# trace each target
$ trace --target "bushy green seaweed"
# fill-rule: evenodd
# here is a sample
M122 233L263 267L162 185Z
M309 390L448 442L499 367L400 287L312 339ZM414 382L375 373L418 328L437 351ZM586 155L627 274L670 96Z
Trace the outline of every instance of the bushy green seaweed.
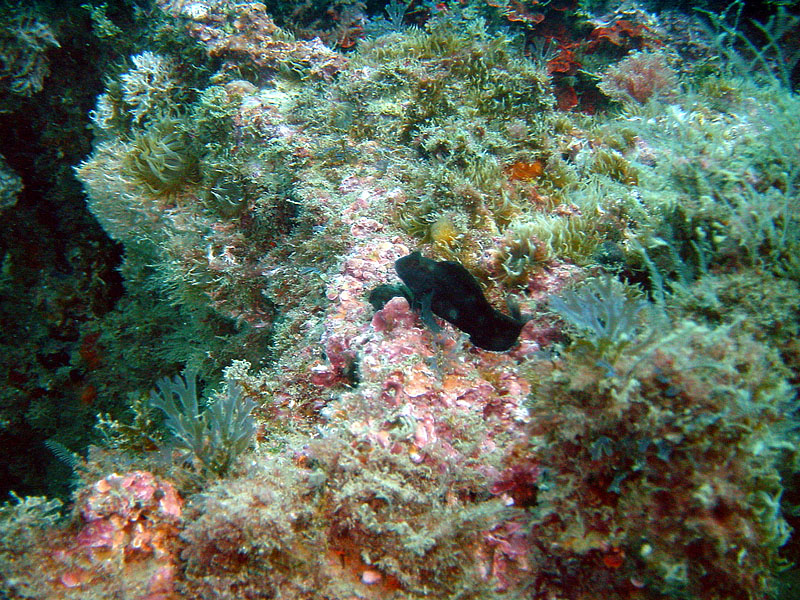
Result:
M634 339L637 327L641 324L641 313L648 308L649 303L642 299L631 298L625 293L623 284L609 276L588 279L578 286L551 298L549 302L549 307L573 327L579 330L583 340L589 344L601 356L617 352Z
M243 396L241 387L232 381L226 382L226 393L219 395L202 413L199 408L196 385L196 371L187 368L182 377L164 378L157 381L158 391L153 390L150 395L150 405L163 411L166 416L166 425L174 435L179 446L189 451L210 471L220 477L227 473L236 459L250 444L256 430L255 420L250 414L255 405L253 401Z

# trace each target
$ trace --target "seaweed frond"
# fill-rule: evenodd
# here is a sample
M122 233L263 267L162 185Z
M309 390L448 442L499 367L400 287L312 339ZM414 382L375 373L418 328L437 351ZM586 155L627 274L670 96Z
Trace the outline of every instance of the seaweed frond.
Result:
M645 300L628 297L623 290L624 284L613 278L607 276L588 280L578 287L551 298L549 302L550 308L569 324L580 332L584 341L591 345L601 356L613 351L619 351L633 339L637 327L640 323L640 315L650 304Z
M253 401L243 396L241 387L230 380L226 382L226 390L201 414L197 398L195 370L187 368L184 373L171 379L166 377L157 381L158 391L154 390L150 392L150 404L164 412L166 416L165 424L176 438L178 445L191 452L206 468L220 477L226 474L235 460L248 446L256 431L256 423L250 414L255 405Z

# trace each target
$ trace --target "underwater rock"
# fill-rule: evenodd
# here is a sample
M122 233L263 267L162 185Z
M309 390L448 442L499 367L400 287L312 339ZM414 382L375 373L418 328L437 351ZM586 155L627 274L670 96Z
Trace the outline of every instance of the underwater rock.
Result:
M264 74L285 68L329 81L346 65L347 59L341 54L330 49L318 38L310 40L295 40L291 34L276 26L264 3L246 2L233 5L215 0L200 1L188 3L181 0L160 0L156 3L164 12L184 21L189 34L201 42L209 56L222 58L231 68L255 67Z
M136 470L120 474L112 473L83 488L76 496L75 514L79 516L80 528L66 527L52 532L49 541L36 551L37 557L28 571L35 574L33 582L25 585L26 597L70 600L113 597L117 589L124 588L129 597L168 600L179 598L174 584L178 574L179 550L179 530L182 520L184 502L172 482L154 475L148 471Z

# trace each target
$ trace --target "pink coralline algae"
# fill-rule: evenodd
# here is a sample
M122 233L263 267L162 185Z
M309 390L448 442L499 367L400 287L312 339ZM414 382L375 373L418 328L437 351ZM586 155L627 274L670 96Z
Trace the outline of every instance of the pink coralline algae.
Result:
M322 342L328 361L312 365L312 383L327 387L343 381L346 372L354 363L356 346L354 342L364 331L369 322L372 309L367 300L368 292L375 286L393 279L393 264L396 259L408 252L408 248L397 239L379 234L382 227L375 219L364 217L351 218L350 211L345 211L345 219L350 221L351 234L357 239L364 240L346 257L340 274L334 277L325 294L334 304L325 322ZM368 192L357 199L355 204L369 203Z
M482 574L483 578L493 577L498 583L498 591L504 591L523 580L531 575L531 566L528 559L530 544L525 533L523 524L513 521L506 521L486 533L484 537L485 545L481 553L484 567Z
M83 521L80 530L74 537L68 538L52 554L57 575L55 589L67 599L73 590L80 597L90 593L96 594L103 590L113 591L108 586L124 587L131 598L146 600L167 600L175 597L172 583L176 570L177 532L181 517L183 502L172 484L144 471L133 471L122 475L112 474L98 481L83 491L77 502L77 511Z
M511 360L508 356L473 350L466 361L460 356L461 338L454 333L440 340L420 322L419 316L413 313L404 298L395 298L374 315L372 322L373 334L366 336L361 352L360 368L363 379L381 382L380 402L391 406L402 407L422 423L430 425L420 440L426 445L434 435L442 434L442 425L436 423L437 407L446 407L478 413L485 417L493 416L506 424L527 418L522 402L528 392L528 383L509 368Z
M417 316L408 310L408 302L403 298L398 297L391 300L379 311L376 312L371 322L372 327L378 332L387 333L392 331L397 328L407 328L417 324Z
M112 474L96 482L89 490L81 505L80 512L88 527L103 522L115 523L123 527L140 524L144 520L176 520L180 518L182 501L171 484L158 479L150 473L141 471L134 471L124 475ZM145 544L143 539L137 539L135 535L130 541L133 548L143 548L146 544L151 550L157 550L157 546L149 543Z
M423 446L439 435L435 415L438 407L449 407L495 417L506 422L526 418L522 402L529 390L529 384L515 372L511 355L486 352L470 347L459 332L449 327L444 335L435 334L422 323L405 298L394 298L374 314L366 299L370 290L378 284L395 281L394 261L408 253L408 246L395 240L375 236L371 241L359 245L345 258L341 274L333 279L328 289L328 298L334 302L324 326L323 342L328 360L313 367L313 376L321 386L335 383L344 366L357 360L362 390L370 390L370 401L385 407L401 408L419 423L415 442ZM464 356L461 350L469 347L470 351ZM367 226L359 221L354 226Z

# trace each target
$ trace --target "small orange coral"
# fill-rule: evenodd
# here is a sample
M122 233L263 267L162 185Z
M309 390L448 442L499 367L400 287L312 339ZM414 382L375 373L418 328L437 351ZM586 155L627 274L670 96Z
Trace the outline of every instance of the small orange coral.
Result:
M506 172L510 180L528 180L540 177L544 171L544 164L538 159L531 162L521 161L517 161L513 163L506 168Z

